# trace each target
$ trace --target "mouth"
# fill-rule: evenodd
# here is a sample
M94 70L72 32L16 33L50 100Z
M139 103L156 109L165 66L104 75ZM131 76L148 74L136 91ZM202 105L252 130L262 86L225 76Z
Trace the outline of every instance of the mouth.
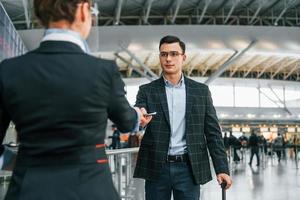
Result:
M167 68L170 68L174 66L175 65L171 65L169 64L167 65L163 65Z

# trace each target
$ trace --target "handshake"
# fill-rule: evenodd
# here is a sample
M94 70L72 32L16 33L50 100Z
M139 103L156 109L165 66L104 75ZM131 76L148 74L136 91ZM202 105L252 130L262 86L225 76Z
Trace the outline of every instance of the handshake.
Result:
M146 109L142 107L142 108L135 107L135 109L137 112L139 116L140 120L139 122L141 127L145 127L152 119L153 115L157 114L155 113L157 112L148 113Z

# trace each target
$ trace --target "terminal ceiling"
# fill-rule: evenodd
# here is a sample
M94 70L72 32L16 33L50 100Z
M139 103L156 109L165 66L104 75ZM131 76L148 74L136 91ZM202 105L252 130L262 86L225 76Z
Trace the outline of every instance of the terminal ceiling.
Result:
M187 42L188 58L184 66L184 73L190 76L209 77L217 73L222 77L239 78L246 78L300 81L300 62L299 58L300 46L300 34L298 13L300 9L300 0L108 0L93 0L93 6L99 10L98 18L94 20L94 33L89 40L95 55L116 60L124 77L136 77L153 74L160 75L157 45L160 38L163 34L177 34ZM30 46L36 47L27 41L25 31L40 28L32 12L32 0L0 0L4 6L13 23L20 32L25 41ZM112 33L114 29L119 32L117 38L104 33ZM226 34L231 34L230 42ZM28 39L32 44L40 41L32 41ZM153 35L144 33L150 31ZM219 31L218 34L212 31ZM140 38L139 42L135 37ZM114 45L109 43L119 43Z

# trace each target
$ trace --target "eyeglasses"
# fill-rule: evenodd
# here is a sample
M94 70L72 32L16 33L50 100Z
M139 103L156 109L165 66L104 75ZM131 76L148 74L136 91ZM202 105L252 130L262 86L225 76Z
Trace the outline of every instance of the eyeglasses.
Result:
M182 55L184 54L177 51L163 52L165 51L163 51L159 53L160 57L165 58L167 58L169 56L173 58L180 56L178 55Z

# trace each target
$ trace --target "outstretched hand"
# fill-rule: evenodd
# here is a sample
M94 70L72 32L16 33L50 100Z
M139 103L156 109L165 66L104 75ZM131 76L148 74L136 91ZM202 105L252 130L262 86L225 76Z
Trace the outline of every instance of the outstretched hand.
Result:
M144 115L148 113L147 112L145 108L140 108L138 109L140 113L140 124L143 128L144 127L152 120L152 116L146 116Z

